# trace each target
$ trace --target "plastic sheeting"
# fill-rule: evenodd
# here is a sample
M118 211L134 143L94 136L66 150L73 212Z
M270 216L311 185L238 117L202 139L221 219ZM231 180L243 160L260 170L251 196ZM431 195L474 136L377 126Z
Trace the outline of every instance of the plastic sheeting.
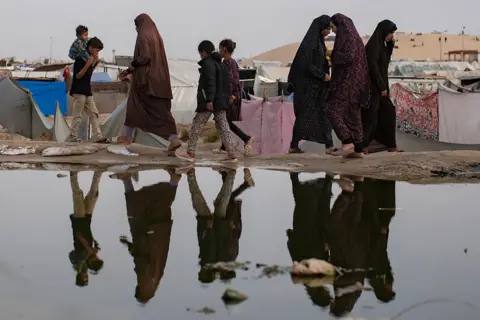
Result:
M41 111L45 115L55 115L55 106L57 100L59 102L59 106L63 114L66 115L67 111L67 98L66 87L64 82L36 81L30 81L18 81L18 83L31 92L31 94Z
M30 94L15 80L9 77L0 79L0 124L6 128L10 133L17 133L32 139L50 135L54 123L43 115Z
M284 154L288 152L292 136L292 131L295 118L293 110L293 104L290 102L254 100L244 100L242 106L241 113L242 121L235 122L242 130L255 138L255 142L253 148L253 152L257 154ZM243 153L243 143L239 138L235 136L238 143L237 149Z
M468 62L451 61L435 62L411 61L392 61L389 67L389 71L390 75L396 76L413 77L417 76L434 75L447 75L454 72L458 71L473 70L477 70L476 65L469 64Z
M42 137L52 137L54 141L65 141L70 132L70 128L63 115L58 103L55 104L55 115L53 121L43 115L30 94L19 84L13 78L2 78L0 81L0 124L6 128L10 133L17 133L29 138L34 139ZM123 127L126 111L126 99L114 111L101 128L102 132L107 138L111 138L123 135ZM155 135L138 130L136 134L135 142L150 146L163 148L170 143L162 138ZM84 140L89 139L89 124L87 116L85 114L79 128L78 137Z
M91 82L112 82L112 79L108 72L94 72L92 75Z
M124 134L124 123L126 115L127 100L126 100L120 104L105 122L101 128L103 136L107 138L111 138L121 136ZM133 141L137 143L149 146L161 148L167 147L170 144L167 140L153 134L145 132L136 128Z
M443 142L461 144L480 144L480 114L479 110L480 102L480 93L461 93L443 86L439 89L439 139Z
M278 82L287 82L290 69L289 67L270 66L262 65L257 70L257 71L254 83L254 91L255 95L264 97L262 96L266 95L267 97L278 96Z

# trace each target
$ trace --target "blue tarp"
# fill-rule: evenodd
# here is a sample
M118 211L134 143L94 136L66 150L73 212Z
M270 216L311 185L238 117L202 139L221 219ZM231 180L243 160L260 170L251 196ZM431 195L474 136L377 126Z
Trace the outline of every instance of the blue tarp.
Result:
M30 81L18 81L23 87L31 92L32 96L39 108L42 113L46 116L55 114L55 104L58 99L61 112L66 116L67 110L67 96L65 82Z
M92 75L91 83L92 82L112 82L112 80L110 76L107 72L94 72Z

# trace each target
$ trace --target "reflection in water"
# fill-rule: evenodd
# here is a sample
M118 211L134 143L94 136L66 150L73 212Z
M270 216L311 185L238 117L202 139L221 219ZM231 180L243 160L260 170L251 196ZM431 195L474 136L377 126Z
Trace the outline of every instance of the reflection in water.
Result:
M334 295L333 300L325 284L313 286L305 285L307 293L314 304L324 308L330 307L330 313L338 318L352 311L361 294L367 276L378 300L388 302L394 299L393 278L387 251L389 224L395 213L395 181L380 181L349 176L341 176L338 183L342 191L330 209L333 177L327 174L322 178L300 182L298 173L290 173L295 204L292 229L287 230L288 243L287 244L292 260L296 261L313 258L329 261L340 268L363 270L346 273L336 278L333 283Z
M216 278L216 271L209 268L205 268L205 265L209 263L236 261L239 251L239 241L242 231L242 224L241 215L242 201L236 198L247 189L255 185L254 184L250 171L244 168L244 181L237 189L233 190L236 170L226 168L218 169L222 179L222 186L214 202L214 209L213 214L208 206L196 180L195 169L191 168L187 173L188 185L192 201L192 205L196 213L197 225L197 235L199 248L200 270L198 276L198 280L203 283L212 283ZM230 271L224 270L219 272L220 280L227 281L236 277L235 271Z
M324 178L320 178L303 182L299 182L299 173L290 173L295 205L293 216L293 228L286 231L288 239L287 245L290 255L293 261L299 261L311 258L315 258L328 261L329 259L328 245L326 239L326 235L325 222L330 212L330 203L332 195L332 185L333 177L327 174ZM332 299L329 291L325 286L313 287L305 285L307 293L311 299L313 303L322 307L328 307Z
M169 170L170 178L170 182L160 182L154 185L144 187L139 190L135 190L132 182L132 178L128 173L115 176L123 181L125 192L125 198L127 210L127 216L133 241L128 241L126 237L121 237L120 241L126 245L134 260L135 270L137 277L137 285L135 291L135 298L141 303L146 303L154 296L164 272L167 261L172 227L173 222L171 208L176 196L177 188L181 176L176 174L173 169Z
M79 185L77 172L70 172L70 182L72 191L73 203L73 212L70 216L74 245L74 250L69 253L69 258L73 266L77 273L75 282L77 286L88 286L88 270L97 273L102 269L104 262L97 255L100 249L92 234L91 225L94 208L99 196L99 188L102 172L95 172L93 176L90 189L85 197Z
M393 290L393 282L394 280L387 249L389 232L389 227L391 220L395 214L396 203L395 196L396 192L395 181L373 180L365 180L366 192L364 205L364 209L372 214L372 221L371 244L369 265L372 270L366 274L370 284L374 290L375 295L378 300L385 303L389 302L395 298L395 293Z
M356 179L349 177L352 180L342 179L339 184L342 190L340 194L333 205L329 219L327 223L327 229L328 241L330 246L331 262L337 266L348 269L366 269L369 250L370 222L367 215L362 212L362 208L364 200L364 187L362 179ZM354 308L355 304L362 293L362 287L357 284L364 285L365 272L349 272L336 278L333 285L335 296L334 300L330 307L330 312L335 316L340 317L350 312Z

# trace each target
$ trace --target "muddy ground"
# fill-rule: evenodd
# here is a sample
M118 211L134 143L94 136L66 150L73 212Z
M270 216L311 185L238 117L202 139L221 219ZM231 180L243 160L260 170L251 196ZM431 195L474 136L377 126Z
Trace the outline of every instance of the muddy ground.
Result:
M306 154L268 156L260 155L247 158L240 156L238 163L230 166L242 166L287 171L318 172L323 171L394 180L408 181L414 183L475 183L480 182L475 173L480 167L480 151L464 150L448 151L413 152L393 153L379 153L366 155L365 159L354 159L350 160L319 154ZM72 144L41 141L0 141L0 145L7 145L13 147L36 146L36 154L12 156L0 155L1 169L18 169L22 168L46 170L88 170L97 169L112 170L120 165L130 165L130 170L144 170L174 166L185 166L190 164L168 155L165 149L152 148L141 145L133 144L128 147L129 151L138 153L138 156L126 156L109 153L106 149L106 145L102 145L100 151L89 155L49 157L42 156L41 152L49 146L67 146ZM223 156L212 154L211 149L219 144L204 143L199 145L196 166L222 166L220 160ZM85 142L85 146L91 145Z

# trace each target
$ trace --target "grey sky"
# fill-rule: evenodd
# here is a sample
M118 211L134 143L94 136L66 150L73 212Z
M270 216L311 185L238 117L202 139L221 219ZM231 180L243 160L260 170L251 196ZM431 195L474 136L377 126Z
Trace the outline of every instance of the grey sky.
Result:
M395 2L382 0L337 0L333 1L311 0L250 0L236 1L214 0L197 1L191 0L159 1L155 0L85 0L81 1L47 0L36 1L28 0L2 0L2 18L0 57L15 56L19 59L35 59L49 56L50 46L50 37L53 37L53 59L67 59L68 48L75 37L75 27L79 24L85 24L90 28L90 36L97 36L105 43L104 58L111 59L112 49L116 49L116 54L132 55L136 35L133 23L135 16L143 12L149 13L155 21L165 42L167 53L170 58L197 58L196 46L202 39L210 39L216 43L224 37L232 37L237 43L237 57L247 57L292 42L300 41L313 18L322 14L332 14L340 12L352 17L361 34L371 33L380 20L387 18L396 22L400 31L430 32L434 29L443 30L447 29L453 34L461 31L462 26L466 26L467 33L480 35L480 25L477 20L480 9L480 3L475 0L452 1L408 0Z

